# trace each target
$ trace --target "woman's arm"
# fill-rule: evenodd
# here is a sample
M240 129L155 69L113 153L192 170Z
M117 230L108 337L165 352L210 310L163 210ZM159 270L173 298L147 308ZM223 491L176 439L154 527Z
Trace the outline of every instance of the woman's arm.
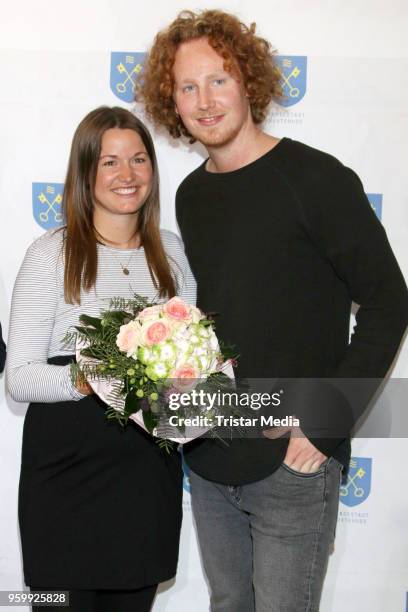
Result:
M6 373L7 389L13 400L21 402L50 402L81 399L83 396L71 382L69 366L47 365L49 346L53 329L59 293L56 266L60 242L56 241L39 239L29 247L15 282L12 300L8 344L8 353Z

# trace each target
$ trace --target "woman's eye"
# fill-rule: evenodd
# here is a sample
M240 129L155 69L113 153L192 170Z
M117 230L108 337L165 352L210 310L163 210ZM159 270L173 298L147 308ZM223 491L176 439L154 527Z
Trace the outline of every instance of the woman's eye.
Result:
M133 162L136 164L138 164L145 163L146 159L143 157L138 157L134 158Z
M113 166L115 162L115 160L107 160L105 161L104 161L102 165L105 167Z

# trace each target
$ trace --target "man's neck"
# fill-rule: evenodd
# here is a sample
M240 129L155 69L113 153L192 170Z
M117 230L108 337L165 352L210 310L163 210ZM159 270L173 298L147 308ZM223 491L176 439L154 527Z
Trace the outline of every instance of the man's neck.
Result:
M230 172L246 166L261 157L278 144L279 139L264 133L253 125L245 129L241 130L234 140L221 147L207 147L209 158L206 167L207 171L215 173Z

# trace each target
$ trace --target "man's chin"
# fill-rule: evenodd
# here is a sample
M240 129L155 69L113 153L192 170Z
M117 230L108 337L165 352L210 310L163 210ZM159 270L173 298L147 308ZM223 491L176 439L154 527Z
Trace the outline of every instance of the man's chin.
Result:
M217 148L222 147L230 143L234 138L236 134L232 131L227 132L218 130L206 131L201 130L193 134L194 138L200 142L203 146L211 148Z

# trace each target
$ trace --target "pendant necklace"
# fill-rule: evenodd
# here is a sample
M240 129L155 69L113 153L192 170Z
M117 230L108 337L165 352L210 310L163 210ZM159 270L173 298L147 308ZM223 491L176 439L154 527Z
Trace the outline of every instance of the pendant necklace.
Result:
M114 256L120 265L122 270L122 273L126 276L128 276L130 273L129 266L132 259L135 251L133 250L129 259L126 265L122 264L120 260L117 257L115 252L113 251Z

